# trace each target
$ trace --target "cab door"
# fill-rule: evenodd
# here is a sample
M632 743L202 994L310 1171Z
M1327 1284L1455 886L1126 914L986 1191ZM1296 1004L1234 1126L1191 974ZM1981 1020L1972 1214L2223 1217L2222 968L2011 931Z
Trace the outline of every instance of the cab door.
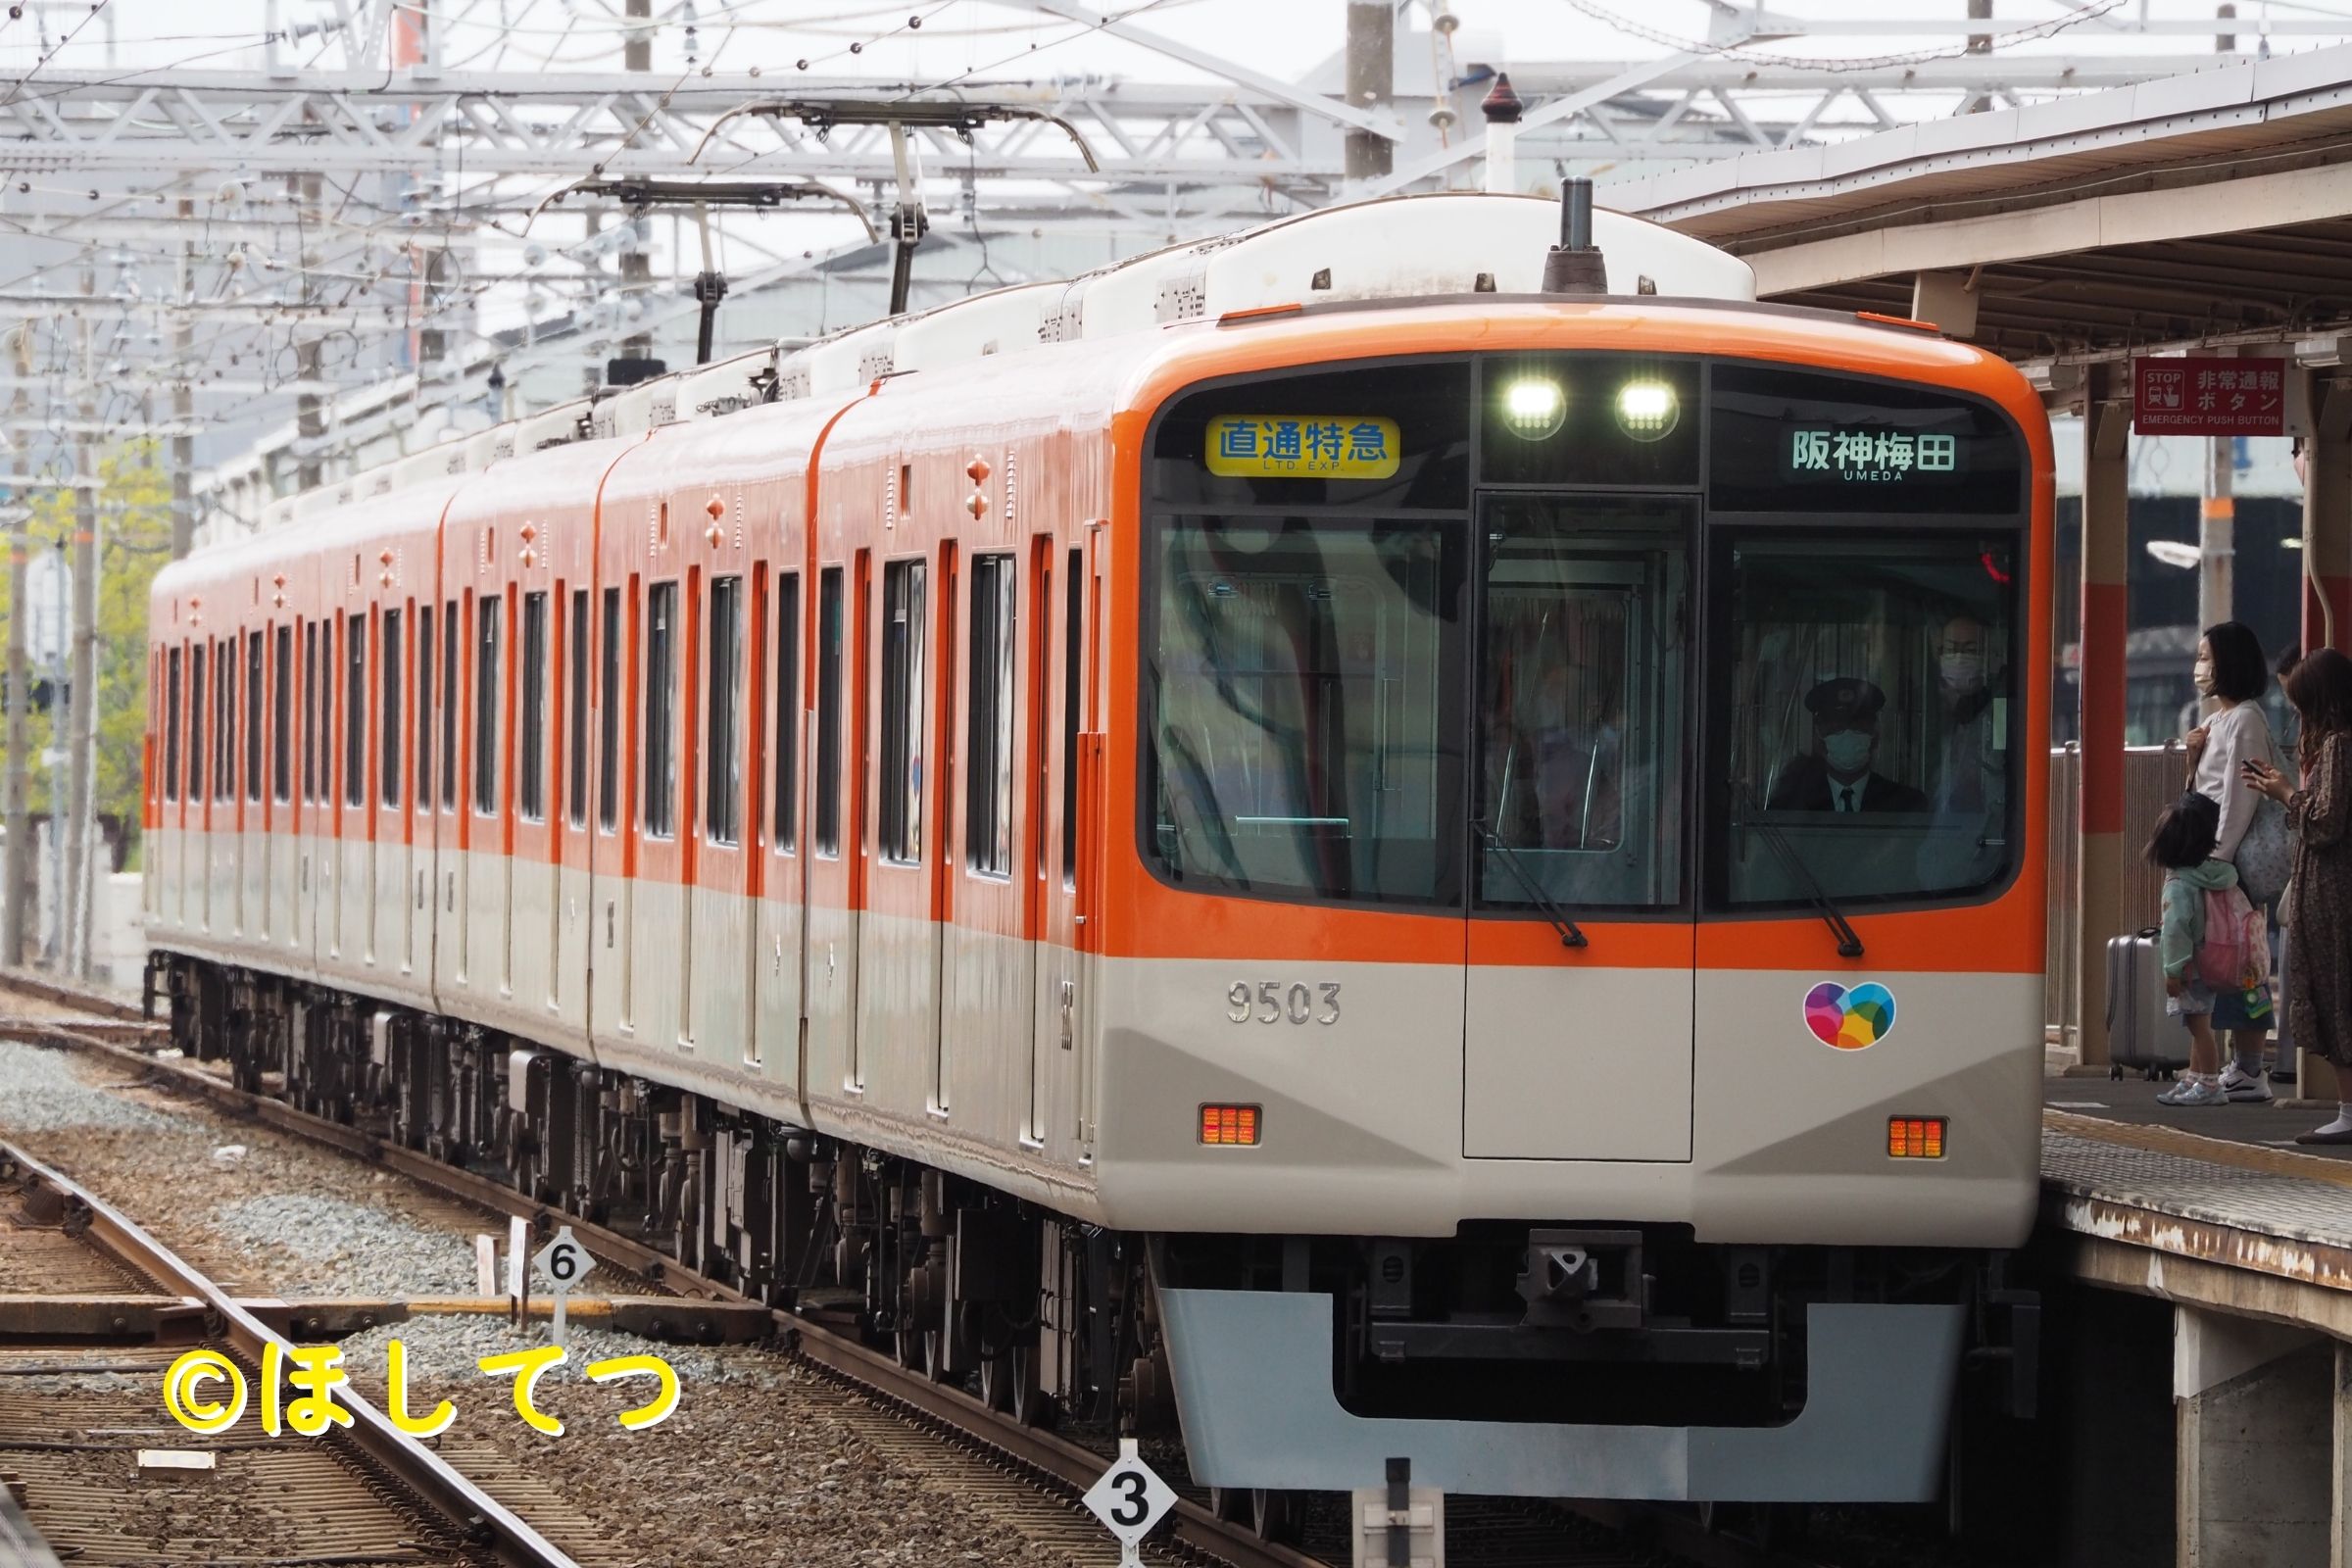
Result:
M1474 618L1471 889L1465 1015L1464 1155L1475 1158L1687 1161L1690 1157L1695 944L1687 819L1691 607L1689 567L1697 508L1689 496L1515 492L1481 497Z

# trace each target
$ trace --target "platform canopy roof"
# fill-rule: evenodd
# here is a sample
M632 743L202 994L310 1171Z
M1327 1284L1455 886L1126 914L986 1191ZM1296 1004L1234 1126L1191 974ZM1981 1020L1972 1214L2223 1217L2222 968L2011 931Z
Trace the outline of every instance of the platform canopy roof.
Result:
M1769 151L1607 184L1600 201L1728 248L1755 267L1760 298L1910 316L1920 275L1965 290L1977 312L1971 338L2020 361L2082 362L2181 345L2294 342L2306 363L2337 363L2336 343L2352 337L2352 46L2333 46L2021 108L1921 122L1831 146Z

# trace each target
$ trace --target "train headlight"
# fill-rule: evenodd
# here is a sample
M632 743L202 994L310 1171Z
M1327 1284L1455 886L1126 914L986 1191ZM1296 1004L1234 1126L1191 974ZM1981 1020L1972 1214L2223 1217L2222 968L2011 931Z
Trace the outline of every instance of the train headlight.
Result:
M1627 436L1642 443L1655 441L1670 433L1679 422L1679 401L1673 386L1661 381L1640 380L1628 383L1619 390L1615 405L1617 423Z
M1526 440L1541 440L1555 434L1565 422L1566 407L1564 391L1557 382L1540 377L1526 377L1507 383L1502 394L1502 423L1514 434Z

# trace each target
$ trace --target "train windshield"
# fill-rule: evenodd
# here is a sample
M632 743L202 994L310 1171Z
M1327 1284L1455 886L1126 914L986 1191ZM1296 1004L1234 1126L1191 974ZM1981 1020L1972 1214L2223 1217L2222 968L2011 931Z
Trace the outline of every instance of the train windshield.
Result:
M1427 903L1440 899L1455 850L1459 750L1455 686L1458 530L1404 520L1342 521L1294 517L1174 518L1161 527L1154 565L1161 588L1153 722L1158 778L1152 850L1171 878L1292 896Z
M2013 541L2004 535L1915 538L1762 530L1728 534L1717 545L1716 577L1728 611L1713 700L1717 754L1725 759L1713 811L1717 902L1733 907L1807 903L1816 892L1841 903L1931 898L1987 886L2007 869L2008 804L2019 757L2011 679Z
M1478 692L1477 895L1483 905L1528 906L1548 900L1569 909L1678 904L1682 895L1684 716L1689 646L1687 557L1695 508L1687 499L1578 498L1510 495L1492 498L1483 508Z
M2004 881L2013 862L2011 811L2022 779L2019 605L2025 517L2023 448L2012 425L1989 407L1935 389L1728 362L1715 367L1710 391L1707 755L1711 787L1703 806L1709 906L1726 910L1799 906L1824 896L1845 906L1932 902L1972 896Z
M1144 565L1141 850L1157 874L1178 886L1269 898L1461 907L1504 916L1705 913L1965 901L2006 881L2023 765L2020 600L2026 539L2024 442L1996 410L1937 390L1785 368L1686 358L1543 354L1304 372L1206 387L1176 401L1154 426Z

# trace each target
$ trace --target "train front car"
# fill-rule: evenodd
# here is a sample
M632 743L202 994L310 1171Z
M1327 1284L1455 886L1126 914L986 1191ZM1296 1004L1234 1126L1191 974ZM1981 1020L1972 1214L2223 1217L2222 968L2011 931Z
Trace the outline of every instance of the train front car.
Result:
M1463 1493L1772 1501L1933 1498L1965 1348L2009 1333L1999 1257L2028 1235L2037 1187L2052 459L2040 406L2011 368L1927 332L1810 313L1621 298L1444 303L1237 319L1161 357L1125 424L1116 595L1135 631L1111 640L1110 699L1134 708L1108 758L1098 1181L1112 1224L1152 1234L1157 1315L1196 1479L1234 1489L1344 1489L1378 1484L1389 1456L1409 1456L1415 1483Z

